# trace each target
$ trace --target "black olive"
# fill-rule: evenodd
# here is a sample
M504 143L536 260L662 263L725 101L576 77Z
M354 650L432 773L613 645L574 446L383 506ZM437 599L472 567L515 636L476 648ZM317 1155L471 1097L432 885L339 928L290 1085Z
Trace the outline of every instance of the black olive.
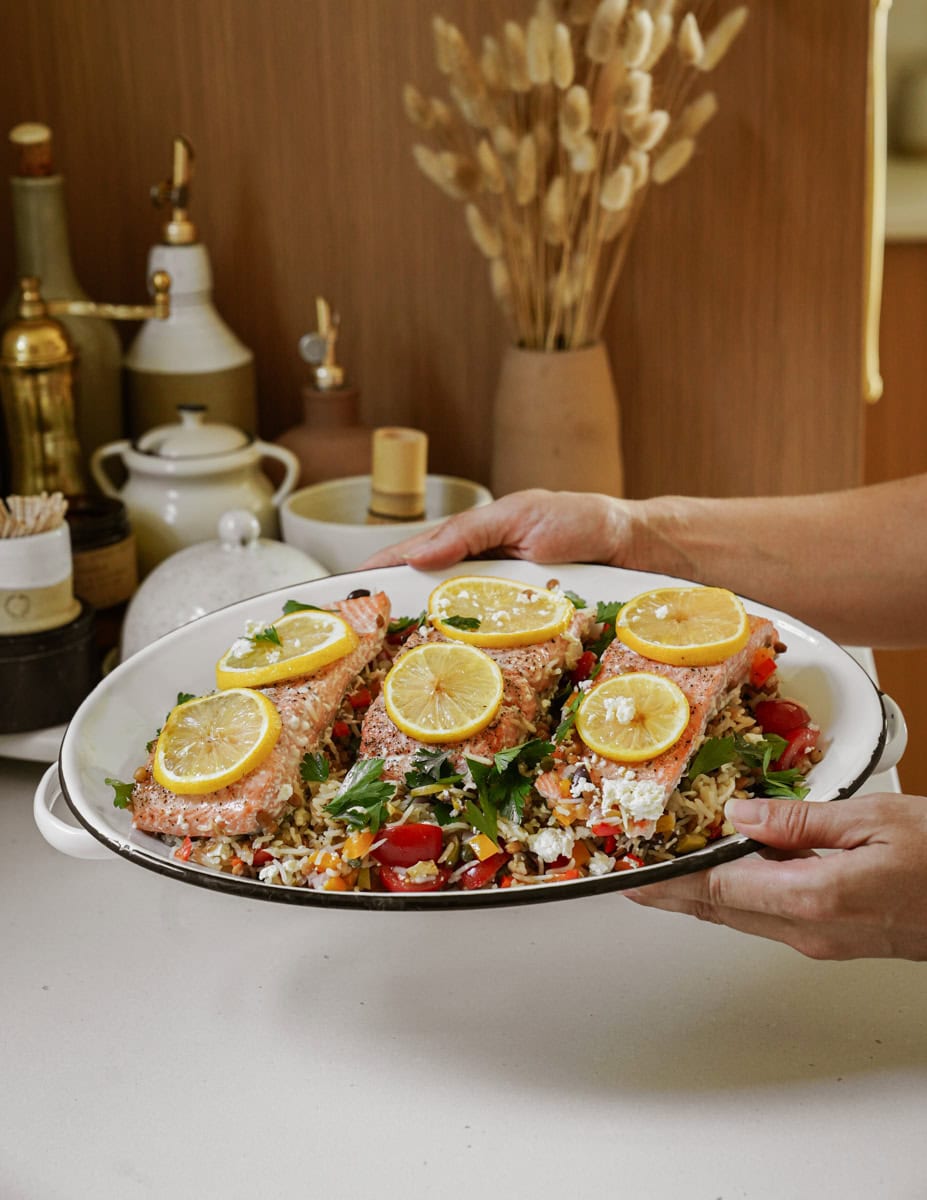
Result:
M346 599L350 600L365 597L369 597L372 593L367 589L360 588L362 589L356 589L349 594Z

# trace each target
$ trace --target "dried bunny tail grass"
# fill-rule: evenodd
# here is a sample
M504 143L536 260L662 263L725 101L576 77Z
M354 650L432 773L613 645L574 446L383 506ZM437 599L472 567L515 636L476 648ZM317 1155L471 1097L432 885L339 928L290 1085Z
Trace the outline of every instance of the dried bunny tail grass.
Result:
M487 191L493 194L501 194L504 190L505 184L504 175L501 163L495 151L486 139L482 139L477 146L476 156L483 184Z
M569 233L566 197L566 181L562 175L557 175L550 181L544 198L542 212L542 229L545 242L551 245L561 245L567 242Z
M584 25L589 23L592 19L598 6L599 0L565 0L565 14L570 24L575 25Z
M516 134L509 126L499 123L492 129L491 134L493 145L498 155L503 159L510 159L514 157L518 148L518 139Z
M503 91L506 87L506 77L505 66L501 48L497 39L490 35L484 35L482 42L482 47L480 61L480 69L485 83L492 91Z
M644 10L637 10L632 13L625 27L621 45L621 55L626 65L631 68L641 67L649 55L654 33L654 23L651 14Z
M749 14L748 8L744 5L732 10L721 19L704 41L704 52L698 64L699 69L703 71L712 71L725 56L746 22Z
M448 41L448 35L449 23L440 16L435 16L432 21L432 26L436 64L440 72L445 75L449 75L451 71L451 59Z
M623 86L623 93L617 100L624 116L632 117L643 116L650 108L653 86L653 78L649 73L641 70L633 70L628 73Z
M616 114L616 104L619 93L626 81L626 67L621 57L616 55L598 72L590 120L591 127L599 132L611 126Z
M431 113L433 120L433 127L446 132L453 128L456 122L453 112L449 105L439 98L433 97L429 102Z
M550 159L554 146L554 139L549 125L542 120L538 120L533 127L533 136L535 140L537 168L539 175L546 167Z
M654 18L654 30L650 50L643 64L645 70L651 71L662 57L672 40L675 24L673 16L667 12Z
M538 176L536 147L533 136L529 133L524 135L520 141L516 158L514 188L516 203L521 206L529 204L537 194L537 180Z
M630 206L618 211L609 211L596 230L598 241L607 243L615 239L627 225L631 211Z
M591 114L591 104L589 94L586 88L581 85L572 85L564 95L560 111L560 121L565 143L569 145L573 141L586 133L590 126Z
M449 151L438 154L441 169L448 187L460 198L471 196L478 192L480 183L480 173L476 164L470 159L462 155Z
M510 20L505 23L503 43L507 77L510 88L517 93L524 93L530 91L532 85L528 69L527 52L524 32L518 22Z
M701 64L705 54L705 45L698 24L696 16L690 12L682 19L677 37L677 46L681 60L685 65L695 67Z
M513 311L512 298L512 287L510 274L506 265L501 257L493 259L490 263L490 283L493 296L505 314L511 316Z
M430 102L412 83L406 83L403 88L402 96L405 113L410 122L422 130L427 131L433 128L435 121L434 113Z
M625 158L625 162L632 171L633 179L633 187L635 192L641 189L648 183L650 175L650 155L644 151L633 147L628 149Z
M611 213L622 211L629 206L634 190L634 172L631 166L623 164L614 169L607 175L602 184L599 197L599 203L602 208Z
M645 116L628 122L625 126L625 131L633 146L641 150L650 151L654 149L666 134L670 124L670 114L664 110L655 110Z
M588 175L595 170L597 162L597 150L595 141L588 135L583 135L570 150L570 164L573 172L579 175Z
M606 63L616 51L618 31L627 8L628 0L601 0L592 18L587 34L585 44L586 55L592 63Z
M533 85L542 86L551 82L552 73L553 41L553 27L541 17L536 15L529 20L527 28L526 45L527 67L529 77Z
M658 184L664 184L668 182L681 172L692 158L695 148L695 141L691 138L681 138L668 146L654 161L651 174L654 182Z
M476 204L468 203L465 208L465 216L467 225L473 241L487 259L498 259L502 255L503 247L501 235L497 227L489 221Z
M552 59L552 77L556 87L562 91L570 87L575 77L575 63L570 32L566 25L559 23L554 28Z
M682 112L676 126L676 131L680 136L691 137L697 136L716 114L719 106L717 98L714 92L709 91L704 93L690 103Z

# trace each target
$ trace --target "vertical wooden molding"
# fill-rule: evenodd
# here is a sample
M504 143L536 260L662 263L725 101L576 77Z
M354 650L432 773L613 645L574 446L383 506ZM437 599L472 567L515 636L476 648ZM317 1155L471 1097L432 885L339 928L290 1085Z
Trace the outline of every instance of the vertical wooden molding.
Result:
M887 91L886 78L887 22L892 0L872 0L867 81L866 214L865 223L867 244L864 255L864 297L863 396L868 403L875 403L883 395L883 382L880 369L879 342L884 256L887 141Z

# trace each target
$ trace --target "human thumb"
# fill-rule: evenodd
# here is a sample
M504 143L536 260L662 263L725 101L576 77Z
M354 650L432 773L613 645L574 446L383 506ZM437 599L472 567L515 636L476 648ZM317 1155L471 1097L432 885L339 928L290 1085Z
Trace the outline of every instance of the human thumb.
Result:
M869 835L868 808L860 809L858 802L849 801L825 803L773 798L729 800L724 813L738 831L770 847L789 850L833 848L850 849L867 841Z

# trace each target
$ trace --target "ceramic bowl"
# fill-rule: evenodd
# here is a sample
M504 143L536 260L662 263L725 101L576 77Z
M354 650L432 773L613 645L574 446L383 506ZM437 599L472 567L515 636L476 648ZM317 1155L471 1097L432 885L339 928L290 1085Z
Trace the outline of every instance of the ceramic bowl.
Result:
M283 504L280 511L282 534L285 542L298 547L324 563L333 574L356 569L375 552L435 526L448 517L464 510L490 503L493 497L488 489L477 483L453 476L429 475L426 480L426 520L396 524L366 524L371 477L364 475L323 482L295 491Z

